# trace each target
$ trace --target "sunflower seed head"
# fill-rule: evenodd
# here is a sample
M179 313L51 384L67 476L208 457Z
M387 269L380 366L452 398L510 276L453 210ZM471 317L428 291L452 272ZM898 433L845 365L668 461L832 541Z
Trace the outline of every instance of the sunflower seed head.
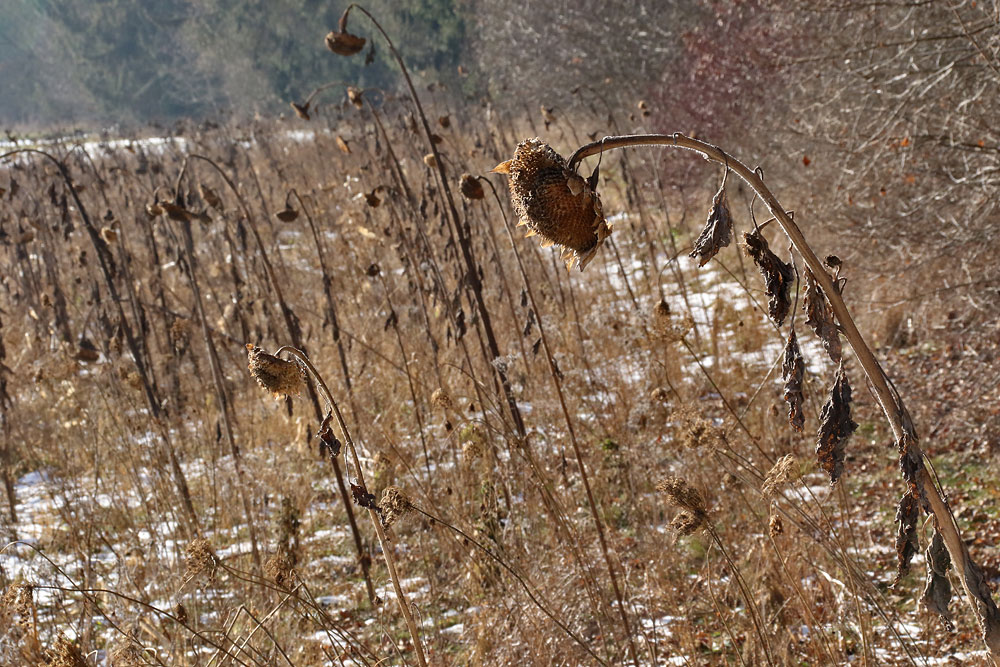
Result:
M538 139L524 141L519 144L512 159L498 166L494 171L509 174L511 199L521 224L530 227L529 235L539 235L543 246L558 244L564 248L563 257L569 269L577 262L582 271L611 233L603 213L600 197L584 179L569 170L564 159L549 146Z
M278 358L251 344L247 344L249 368L251 374L260 386L276 395L297 395L300 391L304 384L305 376L304 370L298 363Z

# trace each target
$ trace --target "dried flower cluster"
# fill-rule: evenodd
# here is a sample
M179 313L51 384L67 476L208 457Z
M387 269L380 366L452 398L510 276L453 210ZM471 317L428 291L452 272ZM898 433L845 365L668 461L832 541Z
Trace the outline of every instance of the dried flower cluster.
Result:
M673 476L665 479L656 485L656 490L665 494L669 504L682 510L671 522L670 527L681 535L690 535L705 524L708 514L707 505L701 493L681 477Z
M653 309L650 319L650 331L653 337L665 343L674 343L682 341L692 329L694 325L693 319L689 313L679 316L674 315L665 301L661 300Z
M399 487L393 486L386 488L381 499L378 504L378 510L384 526L388 528L394 524L397 520L409 512L412 508L409 498Z
M773 497L784 483L794 479L797 474L797 462L794 455L788 454L779 458L768 472L762 485L761 490L764 495L768 497Z
M185 578L191 578L207 571L209 577L213 577L218 560L214 553L208 540L203 538L194 538L187 546L185 552L186 557L185 562L186 567Z

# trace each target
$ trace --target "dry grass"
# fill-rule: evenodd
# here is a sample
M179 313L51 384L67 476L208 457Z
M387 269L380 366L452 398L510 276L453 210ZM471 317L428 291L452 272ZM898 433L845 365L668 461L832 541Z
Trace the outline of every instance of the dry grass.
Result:
M0 166L3 366L2 464L9 491L3 530L12 544L0 555L5 589L0 660L10 664L48 654L59 664L234 664L397 664L416 660L370 525L356 520L360 555L333 468L316 435L326 407L307 390L295 393L297 366L272 398L247 374L247 343L272 351L287 343L306 349L345 411L372 491L396 518L388 534L430 664L621 664L629 649L583 486L587 472L640 659L646 664L832 663L922 664L922 656L980 649L972 619L956 600L956 635L915 605L922 583L914 572L890 591L895 566L892 508L901 489L875 405L857 388L859 433L849 444L844 477L832 490L811 456L819 416L834 369L800 313L794 314L804 357L804 434L789 426L782 397L783 337L767 317L767 298L755 268L730 247L699 272L686 256L712 203L718 175L704 169L697 203L658 183L653 155L605 156L601 168L603 209L616 231L583 273L566 271L557 253L517 238L526 285L504 227L506 179L489 180L501 195L458 201L501 356L492 359L436 170L427 165L404 100L389 99L377 112L348 105L311 108L311 123L297 119L214 129L187 127L164 144L48 148L63 158L79 204L51 161L23 153ZM533 119L492 121L452 111L437 148L456 193L462 173L478 175L511 155ZM551 128L575 145L604 119L580 118ZM746 201L729 202L737 229L747 231ZM516 415L497 380L499 367L509 381ZM364 579L368 567L380 604L371 604ZM655 486L670 477L674 501L675 508ZM345 485L358 482L347 465Z

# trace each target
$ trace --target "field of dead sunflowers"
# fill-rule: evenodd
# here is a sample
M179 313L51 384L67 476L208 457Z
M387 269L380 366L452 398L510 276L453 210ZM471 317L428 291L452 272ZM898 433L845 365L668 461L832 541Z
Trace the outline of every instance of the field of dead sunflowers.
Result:
M502 115L453 108L408 79L399 96L336 84L293 106L290 117L224 125L181 123L170 132L9 144L0 163L0 460L4 482L0 662L12 665L611 665L986 664L1000 653L1000 619L991 590L998 577L997 394L997 332L966 340L944 325L915 336L907 314L879 310L879 293L828 231L811 229L808 209L790 215L769 190L776 184L719 147L682 134L609 138L608 118L590 113ZM346 15L325 44L348 58L365 47ZM664 159L686 164L684 186L660 178Z

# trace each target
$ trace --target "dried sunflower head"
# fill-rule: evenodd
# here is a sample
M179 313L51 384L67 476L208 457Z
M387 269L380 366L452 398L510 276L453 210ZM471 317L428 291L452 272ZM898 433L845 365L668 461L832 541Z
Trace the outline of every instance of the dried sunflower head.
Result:
M276 396L285 395L297 395L304 385L306 377L304 370L298 363L278 358L251 344L247 344L249 367L251 375L261 387L270 391Z
M519 143L512 159L497 166L493 172L509 174L512 203L522 225L530 227L526 236L540 235L543 248L557 243L564 248L563 257L569 269L577 262L582 272L611 232L603 213L600 197L583 178L569 170L564 159L548 145L537 138Z

